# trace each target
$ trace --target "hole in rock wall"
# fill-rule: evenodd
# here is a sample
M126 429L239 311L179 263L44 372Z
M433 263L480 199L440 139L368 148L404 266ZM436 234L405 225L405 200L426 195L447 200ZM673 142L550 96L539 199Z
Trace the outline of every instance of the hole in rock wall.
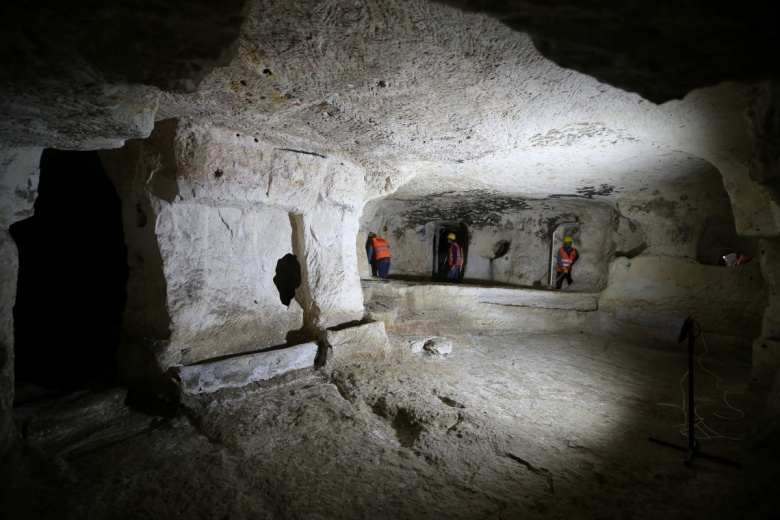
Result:
M506 255L509 250L510 242L505 239L500 240L493 246L491 260L494 260L502 257Z
M89 387L93 384L114 381L115 361L126 297L128 270L121 216L121 204L96 152L64 151L46 149L41 156L39 189L32 217L13 224L9 229L19 252L19 266L16 302L13 310L15 355L15 372L17 384L30 383L49 388L71 389Z
M279 291L280 301L288 307L295 295L295 291L301 284L301 268L296 256L288 253L285 256L278 260L273 281Z

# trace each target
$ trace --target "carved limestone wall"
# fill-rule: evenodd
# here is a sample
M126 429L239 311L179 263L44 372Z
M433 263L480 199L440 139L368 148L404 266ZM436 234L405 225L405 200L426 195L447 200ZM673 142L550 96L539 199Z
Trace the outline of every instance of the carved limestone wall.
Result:
M561 226L556 236L559 241L565 233L572 234L582 259L576 268L577 287L593 291L605 286L607 262L616 249L625 250L629 241L635 247L642 242L641 231L625 231L622 237L615 236L621 218L608 204L596 201L551 199L543 200L517 199L489 208L474 203L474 199L467 196L455 201L446 199L429 201L427 208L419 208L413 202L375 201L368 205L364 215L357 249L362 250L368 232L374 230L387 238L393 255L391 277L430 280L434 261L436 224L440 222L463 223L469 236L458 236L459 243L467 249L463 280L468 283L492 283L519 286L540 286L549 284L552 233ZM368 266L365 262L361 272L368 274Z
M0 455L11 442L14 429L12 410L14 395L14 355L13 308L16 298L17 279L19 263L17 248L9 232L9 225L31 216L38 186L39 165L41 149L37 148L28 149L8 149L0 150L0 229L0 308Z
M618 195L617 206L619 212L635 224L641 226L647 245L644 255L694 259L706 265L717 265L719 257L732 252L746 253L756 257L758 250L757 238L753 237L742 237L737 234L730 200L718 171L710 166L699 174L699 181L670 184L661 189Z
M760 240L760 261L762 272L767 281L768 291L768 304L763 313L763 322L762 327L753 345L753 378L761 385L767 387L780 382L780 264L778 257L780 253L780 238L768 238Z
M758 208L770 223L755 233L763 237L759 244L760 263L763 275L767 281L768 303L764 311L762 329L753 344L753 378L760 386L770 388L771 392L766 411L768 429L776 429L780 421L780 318L780 295L780 230L780 164L777 159L780 155L780 83L770 82L757 86L750 97L746 115L749 131L754 142L749 163L750 180L744 183L762 194Z
M582 257L576 268L578 288L596 290L606 286L608 265L614 257L644 255L691 259L709 265L717 265L721 256L735 251L757 257L757 238L737 236L729 197L723 186L721 175L711 164L701 162L695 173L684 181L671 181L652 190L612 194L608 198L593 194L589 198L555 197L539 200L472 193L417 200L389 197L367 203L356 248L362 253L367 233L374 230L387 239L393 253L392 276L409 279L429 279L433 264L436 224L442 222L463 224L468 231L468 237L459 237L459 242L469 248L463 280L523 286L547 284L550 264L552 232L561 224L573 236ZM361 272L368 274L368 265L363 261Z
M649 340L659 345L672 345L684 320L690 315L697 320L712 346L723 346L744 357L748 356L750 343L761 328L761 317L766 301L766 288L757 259L758 247L757 238L738 236L729 198L717 170L709 166L698 174L698 180L670 184L663 189L620 196L617 204L619 211L642 229L648 247L640 255L632 259L618 258L610 263L608 287L600 295L599 306L603 329L613 332ZM738 268L720 266L718 261L725 255L732 252L748 254L757 260Z
M363 318L362 293L352 244L358 228L357 208L364 197L363 171L343 160L308 154L297 150L278 150L254 138L223 129L173 120L160 121L149 139L130 142L121 150L101 152L105 167L117 186L121 199L130 270L124 341L120 356L120 368L128 379L137 380L163 372L169 367L237 353L254 351L317 335L321 329ZM275 279L280 260L294 254L301 268L301 283L288 307L284 303Z
M724 267L700 264L691 259L653 256L641 256L631 259L621 257L611 264L609 284L599 297L599 312L604 330L638 341L649 341L660 347L673 346L684 320L689 316L697 320L701 327L708 345L727 348L731 354L748 358L752 341L761 331L762 314L767 300L767 293L760 267L756 261L741 267Z

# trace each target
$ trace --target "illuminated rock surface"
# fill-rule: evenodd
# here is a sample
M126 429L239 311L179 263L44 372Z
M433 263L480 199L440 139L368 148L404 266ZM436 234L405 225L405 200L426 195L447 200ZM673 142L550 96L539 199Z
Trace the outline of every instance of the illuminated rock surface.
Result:
M763 2L722 8L652 2L6 2L0 12L0 452L11 444L2 498L11 497L17 517L443 518L526 517L771 517L760 496L777 486L762 450L775 450L780 415L778 34ZM749 440L707 443L708 448L742 459L756 468L736 479L729 471L693 474L679 466L678 454L645 442L684 422L681 412L658 402L682 403L677 383L684 372L685 351L675 340L684 319L693 315L730 387L744 387L745 423L716 425L731 437L749 432ZM36 167L43 149L80 150L101 164L98 173L117 193L79 196ZM108 382L129 389L97 393L86 378L95 358L40 340L45 331L67 338L66 345L106 343ZM556 292L552 263L563 235L571 235L582 257L573 269L574 284ZM122 258L109 282L100 252L86 251L79 233L103 235L98 222L118 231L114 252ZM372 279L364 248L369 231L386 238L393 255L390 280ZM455 233L465 256L461 284L445 284L446 234ZM54 396L38 388L59 375L94 393ZM37 308L26 290L59 277L71 281ZM117 316L117 339L95 324L100 306ZM123 287L109 298L88 289L91 270L103 286ZM727 253L747 254L753 260L743 267L721 267ZM307 354L286 366L280 359L300 348ZM34 233L48 221L59 225L47 235ZM15 432L11 410L16 391L19 407ZM76 185L78 171L56 170ZM34 248L58 237L57 249ZM97 213L111 197L114 210Z

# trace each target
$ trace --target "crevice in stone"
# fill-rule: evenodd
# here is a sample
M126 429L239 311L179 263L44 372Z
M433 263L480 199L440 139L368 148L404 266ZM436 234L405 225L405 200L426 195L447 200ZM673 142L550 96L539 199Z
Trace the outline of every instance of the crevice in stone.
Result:
M553 476L549 470L542 468L538 468L522 458L512 453L508 452L504 455L519 463L535 474L544 477L547 481L547 491L552 494L555 494Z
M423 431L423 427L411 411L405 408L398 408L393 410L388 405L384 397L380 397L371 407L374 414L384 419L389 420L396 434L397 439L402 447L413 447Z
M349 402L354 402L355 397L348 389L345 382L335 377L331 379L331 383L335 386L342 398Z
M445 396L441 396L437 395L437 396L441 401L443 403L448 406L461 409L465 408L465 406L450 398Z
M315 152L311 152L302 150L287 148L277 148L277 150L303 154L316 156L322 158L327 158L326 156Z
M369 323L372 321L365 319L355 320L348 322L342 323L334 326L327 329L329 331L338 331L347 329L355 327Z

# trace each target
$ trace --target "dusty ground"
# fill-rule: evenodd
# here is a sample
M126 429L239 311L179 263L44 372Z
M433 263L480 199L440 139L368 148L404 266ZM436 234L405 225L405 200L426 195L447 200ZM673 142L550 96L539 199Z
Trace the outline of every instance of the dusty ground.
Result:
M457 342L451 358L420 357L403 364L349 367L329 378L315 371L270 384L223 392L189 403L189 410L172 413L141 411L125 405L126 394L117 388L20 403L16 413L25 438L20 448L4 463L3 518L177 518L372 519L591 518L596 519L771 518L780 513L774 495L778 487L778 446L761 442L753 433L762 396L752 391L729 394L727 401L747 414L743 420L724 420L713 412L730 412L709 373L697 372L697 409L709 427L734 438L747 434L745 440L702 440L700 450L742 463L742 470L697 457L689 470L683 463L686 453L648 442L649 435L685 445L683 412L671 405L683 404L680 381L687 367L686 348L648 349L610 338L565 335L481 337ZM702 362L722 379L721 388L743 387L749 376L749 366L718 362L716 352Z

